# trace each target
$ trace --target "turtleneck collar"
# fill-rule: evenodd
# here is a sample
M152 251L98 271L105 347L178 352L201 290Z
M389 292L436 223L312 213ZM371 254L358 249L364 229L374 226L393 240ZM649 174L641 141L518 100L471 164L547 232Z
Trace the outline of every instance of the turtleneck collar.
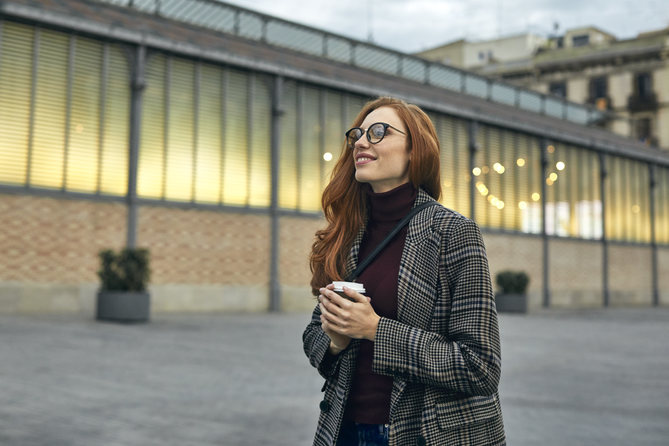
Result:
M411 209L418 193L417 188L416 190L410 182L399 186L389 191L381 193L374 193L369 185L366 191L369 198L370 210L369 215L372 221L381 222L393 222L398 221L406 215Z

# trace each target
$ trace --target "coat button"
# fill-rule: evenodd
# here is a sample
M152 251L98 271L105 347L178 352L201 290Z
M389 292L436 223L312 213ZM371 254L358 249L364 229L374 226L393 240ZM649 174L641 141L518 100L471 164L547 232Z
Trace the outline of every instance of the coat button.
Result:
M319 405L320 410L323 412L328 412L330 409L330 403L326 400L322 400Z
M417 446L426 446L427 444L426 439L422 436L418 436L416 442Z

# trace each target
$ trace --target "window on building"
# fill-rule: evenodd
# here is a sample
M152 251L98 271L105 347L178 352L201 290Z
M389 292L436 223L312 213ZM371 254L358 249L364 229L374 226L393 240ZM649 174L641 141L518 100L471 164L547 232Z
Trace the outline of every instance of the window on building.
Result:
M642 98L646 98L652 96L653 92L652 87L652 79L650 73L645 72L643 73L637 73L635 76L635 85L634 85L636 96Z
M565 98L566 98L567 94L566 87L566 82L562 81L560 82L551 82L549 86L549 93L558 96Z
M634 137L638 140L647 144L651 146L657 146L657 139L653 135L653 119L650 117L642 117L634 120L634 124L633 129L634 133Z
M650 186L648 165L642 162L618 157L607 157L606 164L608 174L605 180L607 203L605 214L606 222L606 237L613 240L636 242L647 242L651 241L650 224Z
M603 98L607 97L607 81L606 77L599 77L591 79L590 84L590 96L592 99Z
M61 190L68 192L122 196L126 194L128 156L130 93L128 79L129 69L126 56L120 46L52 30L35 28L24 24L2 21L0 28L0 105L0 184Z
M589 103L594 104L599 110L603 110L607 109L609 105L607 95L608 85L607 78L604 76L600 77L590 79L589 90Z
M651 135L651 118L642 118L636 120L635 125L635 134L636 138L642 141L646 141Z
M655 195L655 235L657 243L669 244L669 220L669 168L657 166L655 173L656 186Z
M572 41L573 47L577 47L586 46L589 44L589 35L585 34L581 35L577 35L572 38Z
M440 154L441 162L442 198L441 202L446 206L468 216L470 215L470 175L468 141L468 130L466 121L437 113L428 113L435 126L441 146Z

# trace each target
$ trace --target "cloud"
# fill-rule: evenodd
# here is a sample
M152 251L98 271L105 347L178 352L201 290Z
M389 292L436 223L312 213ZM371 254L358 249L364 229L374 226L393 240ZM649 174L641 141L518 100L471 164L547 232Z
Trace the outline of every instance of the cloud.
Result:
M640 32L669 26L669 7L664 0L544 0L360 0L316 1L306 2L299 0L227 0L228 2L310 26L361 40L368 39L370 20L374 41L379 45L408 52L413 52L462 38L473 40L489 39L507 35L529 32L545 35L552 33L554 23L560 23L559 33L570 28L593 25L620 37L632 37ZM371 6L371 17L368 17L368 6Z

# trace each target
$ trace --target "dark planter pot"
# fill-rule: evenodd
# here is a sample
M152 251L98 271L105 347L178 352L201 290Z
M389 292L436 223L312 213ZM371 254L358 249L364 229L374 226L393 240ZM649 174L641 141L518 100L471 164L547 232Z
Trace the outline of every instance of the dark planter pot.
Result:
M132 323L139 322L148 322L150 314L150 296L148 292L99 291L97 297L96 320Z
M495 296L496 307L498 312L523 313L528 313L528 298L526 294L510 294L500 293Z

